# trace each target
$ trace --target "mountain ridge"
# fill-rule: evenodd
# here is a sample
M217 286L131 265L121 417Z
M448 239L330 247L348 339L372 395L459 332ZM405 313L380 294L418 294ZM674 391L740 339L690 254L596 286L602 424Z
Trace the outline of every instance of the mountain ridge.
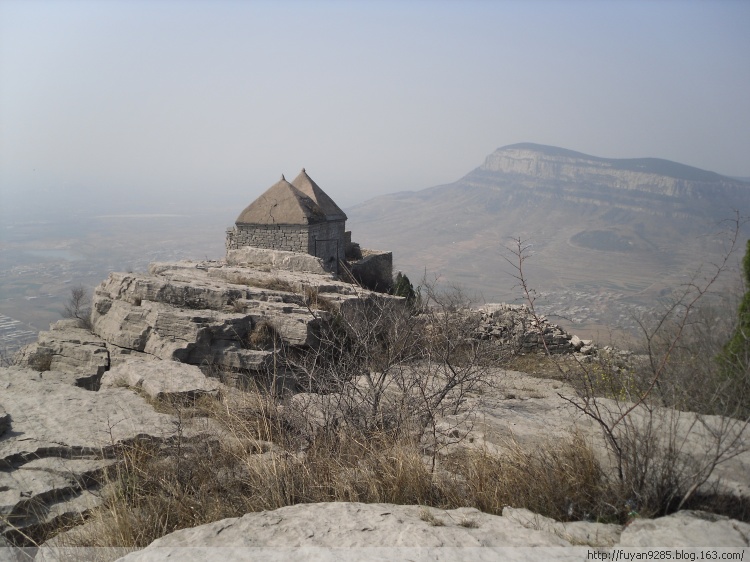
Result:
M483 163L456 181L425 189L377 197L346 210L360 241L370 247L395 249L396 268L418 277L429 270L450 283L457 283L488 300L514 300L514 279L501 255L507 242L515 237L533 241L536 253L529 270L536 288L552 296L549 309L600 327L621 321L632 305L646 309L689 277L700 263L711 263L723 249L721 238L716 234L725 220L750 211L750 184L720 174L657 158L607 159L534 143L521 143L499 148L485 158ZM601 296L603 302L591 307L591 292ZM574 323L575 330L587 330Z
M616 168L631 171L639 171L664 175L680 179L685 179L693 181L715 181L723 178L732 180L736 179L721 174L666 159L650 157L626 158L611 158L595 156L560 147L527 142L522 142L504 146L496 149L496 152L508 149L533 150L552 156L558 156L583 159L609 164Z

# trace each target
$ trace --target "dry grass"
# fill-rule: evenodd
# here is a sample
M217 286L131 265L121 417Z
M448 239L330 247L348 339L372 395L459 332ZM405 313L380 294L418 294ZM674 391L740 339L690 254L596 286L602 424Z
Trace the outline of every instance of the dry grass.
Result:
M295 288L287 281L278 277L274 277L267 279L255 279L249 280L247 284L255 287L278 291L291 292L295 292Z
M450 468L466 481L466 500L468 504L483 511L500 514L503 506L522 507L554 519L564 521L587 519L606 520L620 520L623 515L607 505L618 494L607 482L606 476L589 445L582 437L575 435L570 439L557 442L551 440L531 449L525 449L515 442L509 443L505 454L501 457L491 455L485 452L478 452L451 458Z
M283 416L269 398L249 392L247 402L231 404L207 400L200 402L200 413L212 416L223 429L213 436L190 442L177 441L165 446L141 441L121 449L116 466L106 475L106 504L91 515L91 533L78 532L73 546L144 546L172 531L230 517L302 503L337 501L423 505L423 519L434 525L441 525L428 508L450 509L467 506L498 515L506 505L529 508L541 514L564 520L587 518L617 519L621 515L603 507L612 495L588 445L581 438L543 444L530 453L511 443L506 456L496 457L482 451L454 455L434 472L417 443L385 434L364 436L352 430L315 438L302 449L303 440L286 424Z
M542 353L528 353L526 354L518 354L510 356L507 362L506 368L525 373L538 377L561 380L565 380L582 372L580 364L574 360L572 356L566 356L560 355L552 356Z
M29 367L37 371L44 372L49 371L51 368L53 354L51 350L43 349L38 349L28 360Z
M306 306L313 310L321 310L335 314L340 311L333 301L326 297L322 296L316 288L312 287L306 287L304 294Z
M272 323L268 321L261 321L255 325L248 337L248 343L251 348L261 350L271 348L280 345L281 339Z

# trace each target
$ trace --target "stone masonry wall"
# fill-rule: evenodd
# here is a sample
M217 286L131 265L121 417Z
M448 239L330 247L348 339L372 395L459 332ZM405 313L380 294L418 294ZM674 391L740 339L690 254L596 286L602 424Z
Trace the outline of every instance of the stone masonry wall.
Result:
M309 227L302 225L255 225L249 226L238 225L227 230L226 249L231 250L247 246L296 252L309 253Z
M308 225L237 225L227 230L226 247L227 251L249 246L258 248L296 252L308 254L321 258L327 271L337 272L339 260L344 260L346 248L345 221L329 221Z
M310 254L323 259L327 269L334 271L339 260L344 260L346 247L345 225L344 221L329 221L310 225L309 230L308 245L305 251Z

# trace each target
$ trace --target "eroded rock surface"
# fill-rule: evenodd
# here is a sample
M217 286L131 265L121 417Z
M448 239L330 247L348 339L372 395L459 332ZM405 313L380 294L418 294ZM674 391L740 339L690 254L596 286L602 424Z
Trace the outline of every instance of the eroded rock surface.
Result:
M104 375L101 382L102 388L126 386L139 389L153 399L188 399L195 398L201 395L216 395L221 385L217 380L206 377L199 368L195 366L166 361L149 361L136 359L118 364Z
M0 369L0 400L9 425L0 437L0 535L43 525L52 525L74 514L78 515L98 504L100 499L89 488L97 489L100 472L112 463L112 454L119 445L143 438L165 441L173 437L176 430L173 416L157 412L133 391L125 388L107 388L94 392L72 385L62 372L50 371L42 373L27 369L14 367Z
M630 547L659 547L672 546L695 547L715 546L730 547L750 547L750 524L745 523L709 513L692 511L681 511L670 516L652 520L646 519L636 519L625 529L621 536L620 545Z
M148 274L114 273L95 290L92 322L95 333L112 346L166 360L174 360L207 368L240 371L265 371L272 360L274 349L271 341L258 341L252 337L254 332L261 325L271 326L280 346L295 347L313 345L322 321L329 315L310 306L309 296L314 293L316 301L324 300L331 307L344 310L365 298L393 298L362 290L324 275L296 271L264 270L228 265L222 262L178 262L151 264Z
M40 332L37 341L20 350L17 359L18 364L40 371L56 371L66 373L75 385L95 389L103 373L109 368L110 361L109 354L103 339L80 327L77 320L61 320L51 325L49 331Z
M440 560L499 560L511 555L514 560L585 559L592 547L645 546L679 547L702 546L746 547L750 545L746 534L748 525L723 518L716 519L699 512L683 512L656 520L641 520L624 529L620 526L581 522L564 525L522 510L512 510L502 516L489 515L470 508L448 510L411 506L335 502L297 505L246 515L172 533L156 541L145 549L122 557L122 561L182 559L197 560L220 552L229 557L252 553L265 559L279 560L302 554L320 560L383 560L387 559Z

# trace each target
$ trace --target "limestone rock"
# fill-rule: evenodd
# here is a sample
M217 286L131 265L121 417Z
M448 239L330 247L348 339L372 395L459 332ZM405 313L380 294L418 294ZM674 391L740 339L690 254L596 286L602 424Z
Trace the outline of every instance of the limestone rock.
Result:
M563 523L547 517L542 516L526 509L505 507L502 513L503 517L507 517L517 522L526 528L548 532L566 540L575 545L585 545L597 547L613 546L619 542L622 529L620 525L578 521Z
M695 546L748 547L747 524L724 518L712 518L697 512L681 512L661 519L636 521L620 533L621 526L582 522L562 524L523 510L506 509L502 517L483 513L471 508L447 510L415 506L334 502L288 506L275 510L249 514L175 532L155 541L144 550L131 553L121 559L126 562L164 560L192 555L197 560L220 547L225 552L247 552L249 547L258 558L281 560L293 553L315 553L318 560L350 559L365 560L405 559L432 560L501 560L504 547L528 547L523 551L513 551L526 559L585 559L592 546L611 547ZM573 548L566 555L566 547L586 545L587 549ZM543 547L536 552L532 547Z
M0 403L0 437L8 430L11 428L11 421L10 416L5 410Z
M512 347L523 353L536 352L548 352L554 354L573 353L581 349L584 344L583 340L566 332L560 326L549 323L545 317L535 317L526 305L515 305L503 303L488 303L476 310L480 317L480 327L474 337L486 340L495 340L503 345ZM594 353L595 348L591 347L588 353Z
M96 388L99 379L109 366L109 355L104 341L99 337L84 329L77 327L74 322L63 320L51 325L50 331L39 332L38 340L22 349L17 356L18 364L37 370L50 371L60 371L74 375L72 382L80 386Z
M207 394L215 395L221 386L217 380L207 378L198 367L167 361L147 361L136 359L119 364L105 374L101 382L102 387L128 386L140 389L150 397L156 399L168 398L187 399Z
M254 267L266 267L285 270L331 276L324 268L323 260L312 255L286 251L257 248L249 246L227 251L226 261L230 265L234 265Z
M174 417L154 411L140 396L125 388L106 388L96 393L69 384L55 371L41 373L18 367L0 368L0 390L6 417L12 419L12 429L0 436L0 535L10 532L10 524L21 529L49 523L73 513L82 513L98 501L85 490L96 484L97 476L110 462L111 451L119 444L145 437L158 440L170 439L175 433Z
M261 558L270 555L279 560L292 549L377 549L378 559L402 559L406 548L428 549L431 555L442 554L439 559L471 548L472 559L483 560L497 559L498 554L492 547L558 547L571 546L568 542L550 533L526 528L512 519L486 514L472 508L446 510L409 506L334 502L288 506L276 510L245 514L242 518L227 519L189 529L180 530L157 540L144 550L130 554L120 560L131 562L142 560L163 560L179 555L181 559L193 549L202 547L251 548ZM367 551L342 551L359 556ZM325 554L326 550L318 550L318 554Z
M750 547L750 524L741 522L724 517L700 511L680 511L669 516L651 520L647 519L637 519L625 528L621 537L620 546L635 547L746 547Z
M221 262L169 262L151 264L148 274L113 273L94 291L92 321L95 333L110 346L138 354L143 353L161 359L237 372L258 371L265 372L272 361L274 348L271 341L260 345L251 341L252 332L261 324L270 325L282 346L301 347L314 345L322 321L326 320L328 313L313 309L307 301L310 295L334 309L344 309L366 298L395 298L363 290L334 279L330 274L317 274L294 271L231 266ZM266 257L279 255L279 259L316 259L311 256L246 248L237 253L270 252Z

